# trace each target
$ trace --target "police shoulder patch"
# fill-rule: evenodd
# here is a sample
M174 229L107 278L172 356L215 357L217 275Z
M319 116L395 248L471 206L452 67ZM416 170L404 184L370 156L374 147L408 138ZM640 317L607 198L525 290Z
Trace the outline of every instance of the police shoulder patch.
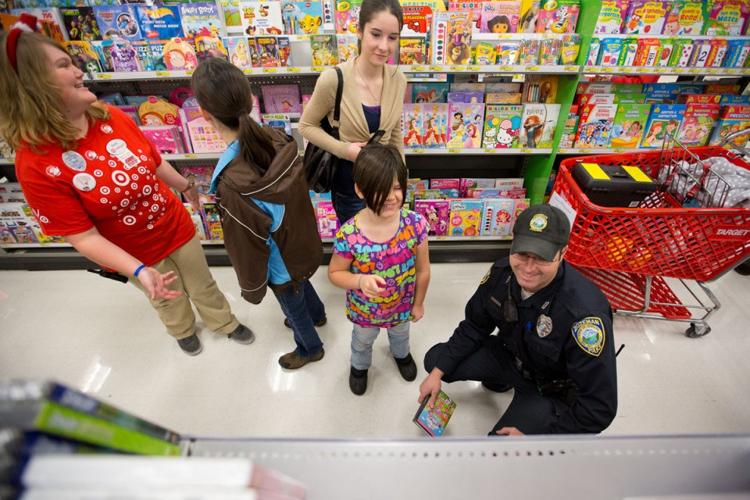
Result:
M597 357L601 354L605 343L605 335L603 321L598 317L587 317L573 324L572 329L572 333L575 340L579 347L588 354Z

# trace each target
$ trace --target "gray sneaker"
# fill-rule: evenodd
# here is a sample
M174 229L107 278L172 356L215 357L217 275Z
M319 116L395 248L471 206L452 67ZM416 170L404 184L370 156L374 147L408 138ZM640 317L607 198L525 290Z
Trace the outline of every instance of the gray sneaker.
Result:
M228 335L228 337L237 342L241 344L251 344L255 340L255 336L253 332L248 328L244 325L240 324L235 330Z
M202 350L202 346L198 337L195 333L188 337L182 339L178 339L177 341L181 349L187 354L191 356L198 355Z

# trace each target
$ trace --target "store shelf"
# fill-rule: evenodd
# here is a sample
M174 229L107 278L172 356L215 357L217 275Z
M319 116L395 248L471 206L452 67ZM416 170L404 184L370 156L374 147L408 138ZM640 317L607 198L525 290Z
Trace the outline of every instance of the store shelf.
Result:
M516 40L524 39L529 40L556 39L562 40L570 34L540 33L472 33L472 42L477 41L493 41Z
M440 73L463 74L487 73L524 74L528 73L547 74L577 74L580 70L580 66L576 65L440 65L427 64L423 65L399 65L399 69L405 74L420 73ZM96 82L189 79L193 75L193 70L183 70L179 71L153 71L98 73L92 73L87 76L87 80ZM251 76L266 77L270 75L316 75L325 70L327 66L299 66L293 67L284 67L255 68L243 70L246 75Z
M689 68L675 67L656 67L634 66L585 66L582 71L583 74L637 74L660 75L679 75L712 76L726 76L730 77L739 76L750 76L750 68L699 68L693 67Z
M193 457L247 457L255 463L280 471L302 482L308 489L306 498L331 500L361 498L404 499L471 499L522 498L526 499L581 498L615 499L630 498L665 498L726 499L747 498L750 488L750 435L647 436L643 437L613 436L560 435L495 438L396 440L390 439L327 440L321 439L194 439L187 452Z
M662 39L707 40L715 39L730 40L739 40L750 41L750 36L735 36L713 35L664 35L634 34L606 34L601 33L597 34L593 34L592 37L600 39L608 38L617 39Z
M630 148L632 149L624 148L560 148L557 153L560 155L579 155L602 154L634 153L643 152L653 152L657 149L639 148Z

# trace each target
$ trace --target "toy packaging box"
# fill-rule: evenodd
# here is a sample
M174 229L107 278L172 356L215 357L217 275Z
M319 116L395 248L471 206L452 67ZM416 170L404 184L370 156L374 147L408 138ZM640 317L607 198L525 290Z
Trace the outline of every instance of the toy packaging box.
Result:
M518 147L518 139L520 132L523 106L519 105L486 105L485 121L483 133L483 147L501 149Z
M663 147L666 140L670 137L676 137L680 126L681 121L686 109L686 105L682 104L654 104L651 108L647 125L642 138L640 146L642 148L659 149Z
M433 437L440 437L445 433L445 429L457 405L442 389L436 398L433 408L429 408L427 404L429 396L426 397L419 407L413 419L415 423L429 435Z

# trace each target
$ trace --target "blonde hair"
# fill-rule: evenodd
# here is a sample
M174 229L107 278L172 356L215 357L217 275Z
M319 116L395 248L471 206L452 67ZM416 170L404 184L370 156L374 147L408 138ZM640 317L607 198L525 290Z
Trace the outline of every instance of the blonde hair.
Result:
M47 56L43 49L43 45L49 45L67 53L64 47L57 42L38 33L24 32L18 37L16 49L17 71L13 69L9 61L6 48L8 32L0 33L0 134L9 145L15 149L23 143L35 148L46 143L59 143L65 148L74 148L79 130L70 124L61 107L60 91L52 80ZM90 121L107 119L109 114L103 104L97 102L86 110L86 114Z

